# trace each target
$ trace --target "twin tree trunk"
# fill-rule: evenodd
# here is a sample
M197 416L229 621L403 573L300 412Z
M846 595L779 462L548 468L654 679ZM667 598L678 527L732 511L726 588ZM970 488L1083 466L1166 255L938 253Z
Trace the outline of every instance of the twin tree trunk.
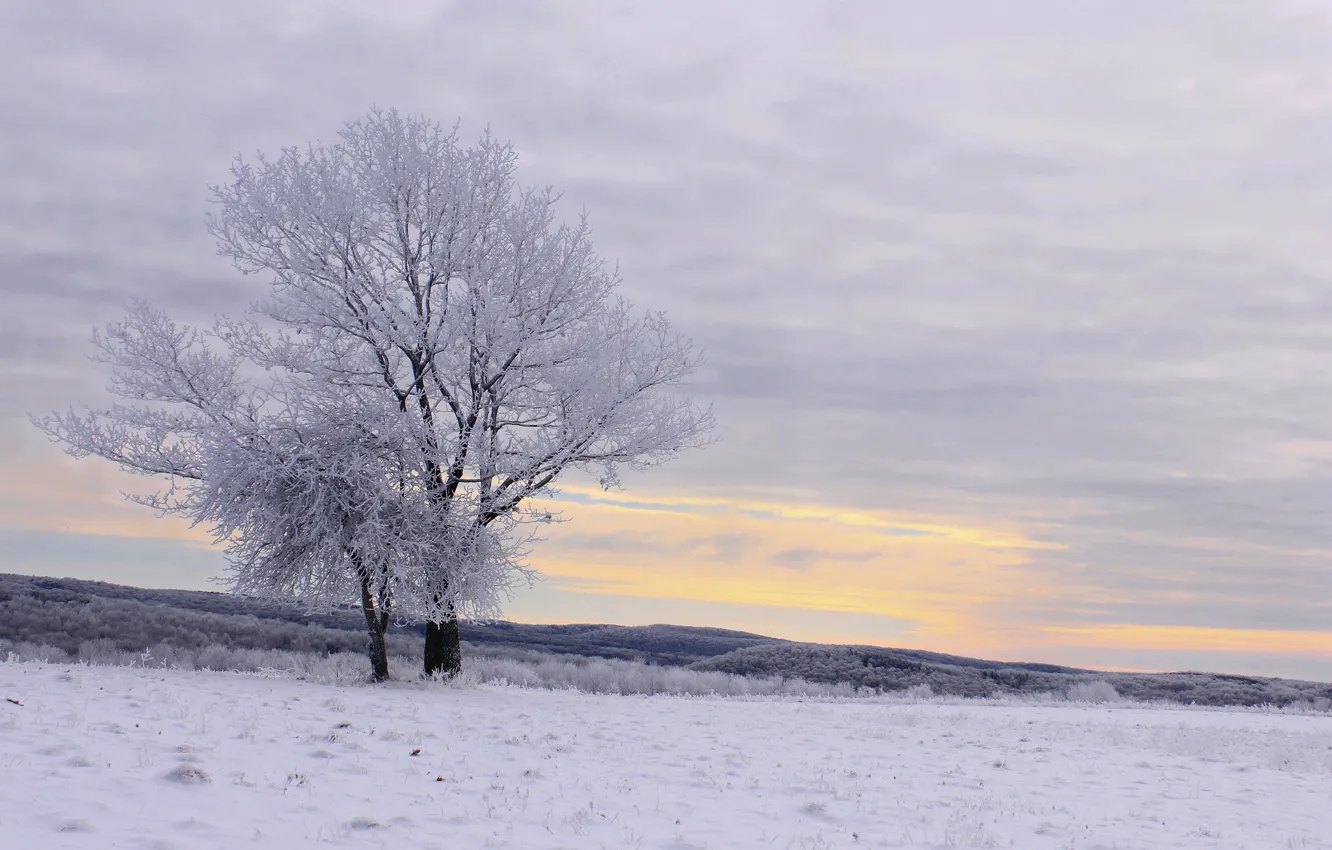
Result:
M427 677L451 677L461 672L462 658L459 624L456 616L440 621L431 621L426 624L423 673ZM389 617L387 612L378 612L367 586L363 586L363 608L370 638L370 656L373 680L377 682L388 681L389 675L386 636Z
M379 611L369 576L362 572L361 582L362 598L362 606L370 637L370 658L372 666L372 675L375 682L383 682L389 680L389 674L386 639L386 634L389 618L389 611Z
M459 625L452 602L443 606L443 618L427 621L425 636L423 673L426 678L442 677L450 678L461 672L462 657ZM437 606L441 600L437 595L434 600Z
M371 644L369 653L372 666L372 676L374 681L379 682L388 681L389 674L386 639L384 630L380 628L374 613L370 612L367 616Z
M459 624L455 617L439 622L427 622L425 643L423 672L426 677L451 677L461 672L462 658ZM370 639L370 656L373 680L377 682L387 681L389 677L386 637L387 617L377 614L372 606L364 608Z
M456 616L439 621L429 621L426 625L424 657L424 676L429 677L438 676L451 677L461 672L462 658L459 625Z
M423 666L424 677L451 677L461 672L462 660L460 633L457 617L451 615L441 620L427 622L426 627ZM372 585L372 579L358 562L358 569L361 574L361 586L362 606L370 639L369 653L374 682L384 682L390 678L387 651L386 634L390 619L387 600L381 605Z

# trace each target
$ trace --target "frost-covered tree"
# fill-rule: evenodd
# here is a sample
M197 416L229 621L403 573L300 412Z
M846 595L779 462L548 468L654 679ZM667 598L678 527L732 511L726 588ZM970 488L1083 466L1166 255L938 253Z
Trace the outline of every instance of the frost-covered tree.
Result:
M479 615L498 613L499 593L528 572L513 541L495 535L499 529L459 525L456 517L435 515L408 462L413 447L392 431L367 427L340 398L335 405L310 405L309 401L286 393L275 415L225 422L186 504L196 521L211 523L216 540L228 546L235 588L241 593L333 602L358 599L369 629L371 666L376 680L388 679L386 631L392 616L419 616L434 609L418 604L422 598L448 598L455 608Z
M163 513L176 513L211 527L215 539L227 547L233 590L245 594L328 603L359 602L369 630L372 671L378 681L388 678L385 633L392 615L426 615L434 608L415 604L425 593L446 600L456 609L480 616L497 612L500 593L527 573L514 540L496 534L504 527L459 525L457 517L436 515L420 483L411 432L403 432L400 421L369 422L354 391L279 367L283 345L251 323L221 322L208 331L179 326L148 304L134 303L127 318L95 337L100 359L112 367L111 392L139 403L86 414L69 413L37 421L40 426L67 443L71 454L103 456L136 473L166 477L165 488L134 499Z
M570 469L590 470L607 487L617 484L617 469L648 467L707 440L712 416L673 390L699 363L691 344L659 313L638 313L614 294L619 278L593 250L586 218L570 226L556 222L554 193L517 185L514 149L486 135L473 148L424 118L377 111L342 128L339 141L234 163L231 183L212 189L217 206L208 227L240 271L269 275L273 291L244 322L221 321L209 331L177 327L151 307L139 306L98 340L102 355L113 367L112 391L130 402L104 411L51 417L37 423L76 454L104 456L136 472L168 477L168 487L143 501L210 525L230 549L235 585L248 592L319 599L351 596L364 606L375 652L391 611L405 612L427 621L425 673L452 673L461 667L457 617L492 611L512 581L523 576L524 523L550 518L530 502Z

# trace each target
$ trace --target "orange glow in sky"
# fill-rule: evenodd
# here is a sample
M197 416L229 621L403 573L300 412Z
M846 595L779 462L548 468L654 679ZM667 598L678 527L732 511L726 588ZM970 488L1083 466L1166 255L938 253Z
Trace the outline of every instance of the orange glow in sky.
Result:
M900 645L1000 659L1048 660L1057 649L1060 663L1077 663L1078 650L1264 654L1332 658L1332 632L1267 629L1228 629L1125 623L1074 625L1024 621L1019 613L1033 604L1096 596L1097 588L1054 587L1031 564L1032 552L1062 552L1063 546L1000 520L843 509L830 505L769 499L612 491L572 484L544 503L567 520L544 527L529 559L550 586L538 606L519 593L514 618L548 622L689 620L686 604L707 604L712 619L684 624L737 627L802 640ZM115 494L143 484L102 464L44 458L44 475L8 479L0 494L11 528L62 534L176 542L195 550L209 546L207 531L171 517L161 518ZM164 585L203 587L198 576L180 576ZM804 621L793 613L830 615Z

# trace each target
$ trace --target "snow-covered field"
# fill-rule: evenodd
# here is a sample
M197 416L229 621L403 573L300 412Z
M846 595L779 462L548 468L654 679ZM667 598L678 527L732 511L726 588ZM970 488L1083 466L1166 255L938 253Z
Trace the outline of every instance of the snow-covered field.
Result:
M0 663L0 847L219 848L331 845L408 848L735 848L982 847L1055 848L1332 848L1332 717L1128 707L1048 706L599 696L504 687L397 684L381 687L334 686L250 675L32 663Z

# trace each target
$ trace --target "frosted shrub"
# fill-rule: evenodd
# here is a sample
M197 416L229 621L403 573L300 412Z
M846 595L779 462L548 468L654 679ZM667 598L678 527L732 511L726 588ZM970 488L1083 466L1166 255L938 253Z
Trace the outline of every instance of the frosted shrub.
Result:
M60 648L44 644L25 642L18 642L10 647L6 653L7 657L12 656L14 661L33 661L51 663L62 663L69 660L69 654Z
M220 645L211 645L199 651L196 658L196 664L200 669L215 670L221 670L236 669L238 651L234 651Z
M327 684L361 684L370 680L372 672L369 660L363 654L344 652L325 655L318 655L307 653L292 653L296 658L298 666L296 673L299 677L307 680ZM391 667L404 669L398 676L406 678L408 669L419 668L419 663L403 657L389 657Z
M474 660L470 667L482 681L494 681L526 687L539 687L543 685L543 680L533 668L531 664L513 659L499 658L487 658Z
M1285 706L1283 710L1289 713L1302 714L1323 714L1332 713L1332 699L1320 696L1309 699L1303 699L1295 701Z
M1098 680L1087 682L1078 682L1068 688L1067 696L1070 701L1097 704L1121 701L1121 697L1113 685L1103 680Z
M159 642L146 652L144 658L144 666L153 666L174 669L192 670L197 668L197 652L189 649L175 646L165 642Z
M125 665L139 658L140 653L129 653L121 650L111 638L101 637L81 642L78 652L78 659L88 664L103 665Z
M521 658L474 657L468 663L479 681L528 687L575 690L588 693L631 695L669 694L673 695L762 696L851 697L868 695L868 691L844 684L823 684L779 677L753 677L728 673L651 665L638 661L581 657L544 657L537 654L524 654Z

